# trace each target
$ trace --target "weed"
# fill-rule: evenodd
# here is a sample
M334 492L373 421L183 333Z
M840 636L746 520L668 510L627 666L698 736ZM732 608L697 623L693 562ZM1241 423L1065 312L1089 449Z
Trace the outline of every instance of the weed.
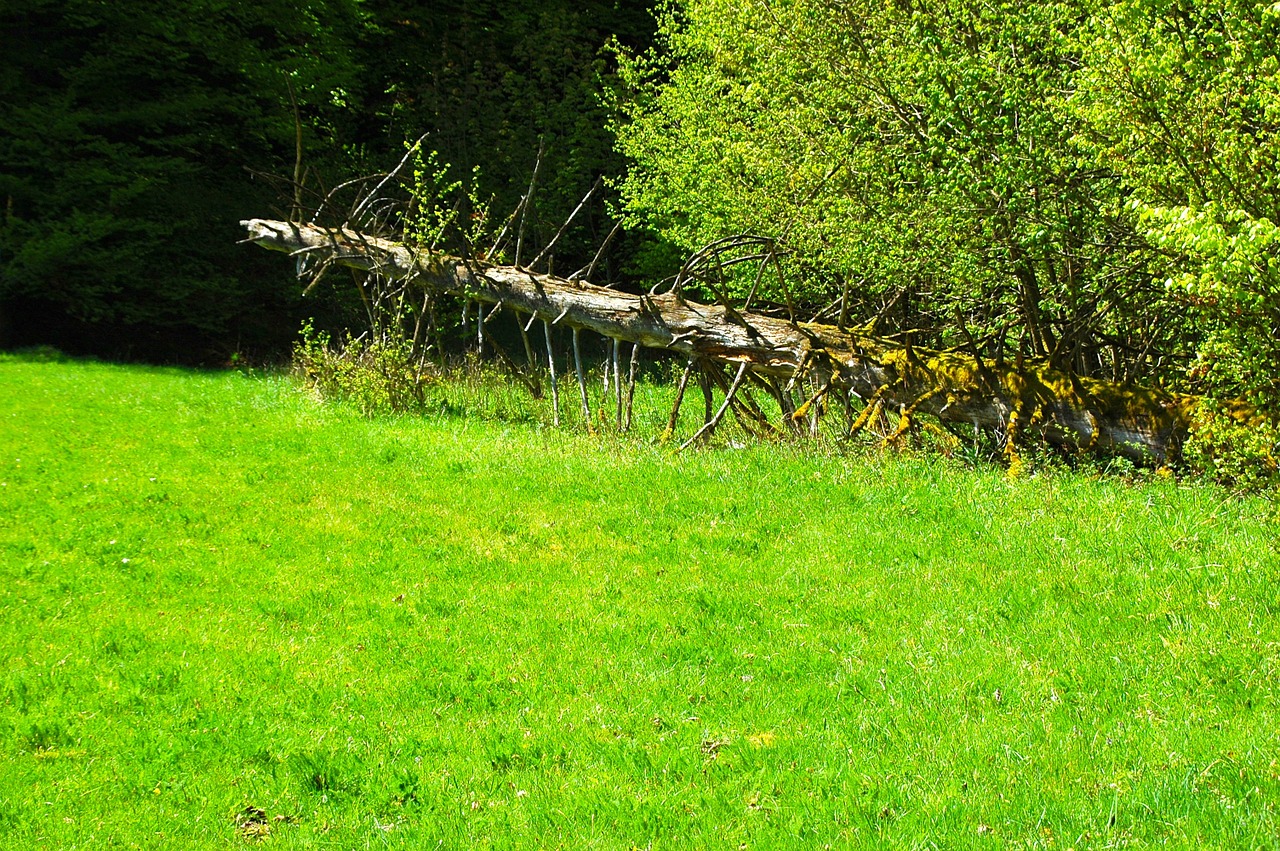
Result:
M49 751L72 744L73 740L67 733L60 722L37 722L31 724L25 737L25 743L28 748L35 751Z

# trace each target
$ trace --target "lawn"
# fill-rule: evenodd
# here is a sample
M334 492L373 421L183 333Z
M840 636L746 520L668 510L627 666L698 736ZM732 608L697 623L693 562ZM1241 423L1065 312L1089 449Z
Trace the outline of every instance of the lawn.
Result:
M365 419L347 408L319 403L284 378L0 358L0 844L7 848L199 847L446 848L1279 847L1280 795L1280 529L1275 502L1158 478L1139 484L1069 472L1017 479L938 458L767 445L683 452L631 440L440 410L429 417Z

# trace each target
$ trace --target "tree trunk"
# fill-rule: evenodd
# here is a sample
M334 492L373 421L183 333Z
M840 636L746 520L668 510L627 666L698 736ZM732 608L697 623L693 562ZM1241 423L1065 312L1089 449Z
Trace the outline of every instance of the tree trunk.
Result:
M350 231L255 219L242 222L253 242L270 249L367 270L427 289L503 306L573 328L585 328L610 338L677 352L688 358L738 365L764 379L790 380L798 370L813 377L817 386L849 391L909 418L923 414L1005 435L1011 455L1017 439L1038 438L1061 447L1103 454L1118 454L1143 462L1161 463L1176 454L1187 434L1198 397L1080 377L1056 369L1042 361L1025 361L1020 368L984 362L971 354L906 347L885 338L821 323L800 323L688 301L677 294L634 295L507 266L497 266L414 249L395 242Z

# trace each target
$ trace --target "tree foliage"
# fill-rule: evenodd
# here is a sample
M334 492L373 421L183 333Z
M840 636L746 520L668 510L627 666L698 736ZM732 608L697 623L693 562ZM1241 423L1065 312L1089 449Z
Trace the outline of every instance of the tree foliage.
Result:
M356 174L386 170L404 154L404 140L423 136L462 180L480 165L479 193L504 215L526 190L542 138L547 152L529 224L533 243L545 238L598 175L619 168L597 94L608 70L600 51L613 31L631 45L644 45L652 26L644 2L518 3L511 0L308 0L259 3L53 0L26 0L0 8L0 290L0 327L7 313L10 343L53 343L74 351L162 360L217 361L240 349L252 353L285 352L304 314L345 309L342 304L299 301L298 284L276 264L236 245L238 220L267 212L290 216L296 195L291 185L301 146L298 201L311 210L332 186ZM560 262L571 263L608 225L602 203L582 219L589 228L562 241Z
M612 38L636 48L648 44L654 25L647 3L609 0L555 0L534 4L497 0L456 0L423 4L420 0L365 0L377 23L358 52L373 95L363 120L378 123L377 133L366 136L394 140L427 134L424 144L450 166L451 179L474 183L476 194L498 218L512 212L527 192L541 151L536 184L526 217L526 243L540 246L548 241L598 177L620 173L624 162L615 151L601 94L614 72L605 46ZM558 268L589 258L613 224L602 196L576 222L581 226L557 243Z
M1095 153L1100 164L1118 174L1132 193L1130 205L1139 229L1161 255L1158 271L1173 298L1194 311L1202 341L1192 374L1200 388L1215 394L1245 394L1252 402L1280 411L1280 381L1275 370L1280 355L1280 4L1229 0L1223 3L1126 0L1109 5L1092 18L1081 39L1088 47L1085 79L1077 98L1083 145Z
M623 191L631 218L688 250L730 232L750 231L782 238L792 253L792 270L815 305L849 292L863 315L998 359L1008 352L1041 357L1081 375L1161 381L1227 395L1248 391L1253 402L1274 407L1280 395L1273 373L1277 352L1276 227L1277 5L1245 2L1212 4L1198 0L1053 0L1041 4L968 0L752 0L685 0L667 8L657 50L632 58L625 68L632 92L618 142L632 163Z
M9 7L0 18L6 59L0 72L0 161L4 219L0 227L0 296L9 306L21 340L45 336L70 348L146 357L204 359L236 348L269 346L281 337L280 319L295 298L287 283L255 263L228 263L238 218L277 200L268 186L252 183L245 167L284 170L292 158L295 131L289 87L313 138L329 136L341 110L339 94L355 80L348 48L363 20L355 0L306 0L300 3L229 4L214 2L170 4L139 0L116 4L34 1Z

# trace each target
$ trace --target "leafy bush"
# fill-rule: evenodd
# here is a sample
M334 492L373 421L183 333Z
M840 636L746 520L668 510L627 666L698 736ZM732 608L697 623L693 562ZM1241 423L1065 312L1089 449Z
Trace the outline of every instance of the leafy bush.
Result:
M309 323L303 326L301 338L294 347L294 371L323 397L354 403L365 416L389 413L421 412L426 404L424 390L436 378L434 368L422 354L415 353L410 342L401 338L391 337L370 339L366 336L347 338L335 346L327 333L316 331Z
M1280 452L1280 429L1274 421L1258 415L1249 416L1238 407L1206 400L1202 405L1190 439L1184 449L1184 458L1193 470L1211 475L1223 484L1241 491L1258 491L1280 485L1280 466L1276 463Z

